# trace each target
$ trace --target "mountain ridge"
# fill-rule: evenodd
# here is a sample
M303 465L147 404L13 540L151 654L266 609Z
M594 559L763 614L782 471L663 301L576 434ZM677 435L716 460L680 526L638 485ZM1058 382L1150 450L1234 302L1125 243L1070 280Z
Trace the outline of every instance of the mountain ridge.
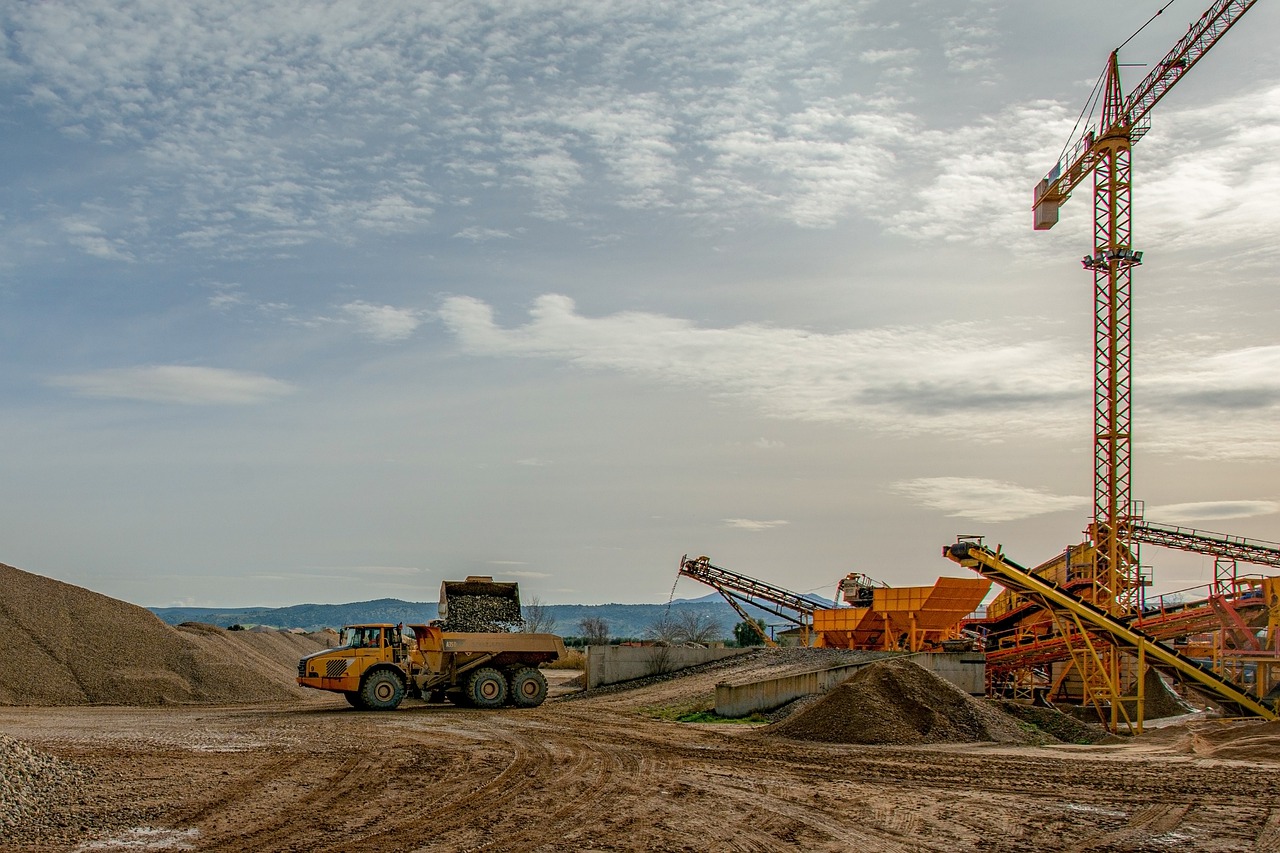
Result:
M352 624L376 622L426 623L438 617L438 605L434 602L413 602L390 598L339 604L302 604L277 607L210 608L206 607L149 607L163 622L173 625L189 622L201 622L225 628L238 624L248 628L260 625L273 628L312 631ZM724 637L729 639L741 616L715 592L697 599L676 599L669 604L542 604L543 612L556 623L551 632L571 637L579 634L581 620L588 618L602 618L607 623L611 638L640 638L670 610L675 613L693 611L715 620L720 626ZM791 625L775 615L747 605L748 613L784 630Z

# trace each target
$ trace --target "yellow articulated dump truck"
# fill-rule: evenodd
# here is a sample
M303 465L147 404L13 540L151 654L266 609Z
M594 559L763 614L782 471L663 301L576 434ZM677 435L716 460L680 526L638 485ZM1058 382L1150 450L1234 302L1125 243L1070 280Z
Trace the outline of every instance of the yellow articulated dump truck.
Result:
M342 693L353 707L363 710L393 710L407 694L430 701L449 700L469 707L494 708L509 704L518 707L534 707L546 700L547 682L537 666L557 659L566 652L562 639L555 635L518 632L522 624L517 583L495 583L489 577L470 577L463 581L445 581L440 594L440 618L429 625L362 624L344 627L340 646L304 657L299 663L297 680L300 686Z

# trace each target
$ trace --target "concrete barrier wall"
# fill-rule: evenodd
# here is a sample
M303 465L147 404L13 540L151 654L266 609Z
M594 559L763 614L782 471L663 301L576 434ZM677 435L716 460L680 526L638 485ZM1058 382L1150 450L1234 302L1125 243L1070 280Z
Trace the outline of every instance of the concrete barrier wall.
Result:
M858 663L740 684L721 683L717 685L715 712L722 717L743 717L755 712L772 710L804 696L825 693L876 660L868 660ZM907 657L972 695L985 695L985 656L973 653L920 653L908 655L885 653L876 657Z
M587 650L585 678L588 689L677 670L745 653L751 649L659 647L596 646L589 646Z

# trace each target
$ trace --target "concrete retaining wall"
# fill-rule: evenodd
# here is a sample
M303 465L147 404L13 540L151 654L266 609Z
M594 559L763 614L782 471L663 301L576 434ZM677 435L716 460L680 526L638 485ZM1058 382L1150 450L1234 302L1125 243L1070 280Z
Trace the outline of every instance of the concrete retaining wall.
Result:
M591 646L587 648L585 678L588 689L677 670L745 653L751 649L659 647Z
M769 711L802 697L829 691L875 660L869 660L859 663L740 684L721 683L717 685L715 712L722 717L742 717L758 711ZM908 655L884 654L877 657L907 657L971 694L979 696L985 694L985 657L978 653L920 653Z

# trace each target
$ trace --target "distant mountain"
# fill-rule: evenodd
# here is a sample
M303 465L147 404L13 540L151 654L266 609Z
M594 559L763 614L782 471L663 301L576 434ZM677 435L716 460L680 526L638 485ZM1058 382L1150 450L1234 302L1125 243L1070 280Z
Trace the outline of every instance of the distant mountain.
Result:
M373 622L399 622L422 624L438 617L437 603L409 602L397 599L381 599L347 604L305 604L276 608L149 607L162 621L174 625L190 621L211 624L226 628L238 624L248 627L260 625L276 628L297 628L313 631L328 627L337 628L344 625ZM580 634L579 626L583 619L597 617L605 620L613 638L642 638L648 629L668 612L668 604L615 604L598 605L544 605L547 614L556 621L554 633L570 637ZM674 600L669 606L672 615L692 611L705 614L720 623L724 638L731 638L734 625L742 619L717 593L699 598ZM748 612L783 630L791 626L777 616L749 607Z
M407 602L397 599L381 599L347 604L305 604L276 608L208 608L186 607L149 607L164 622L174 625L190 621L211 624L226 628L237 623L247 627L261 625L277 628L299 628L309 631L358 623L389 622L424 623L438 617L438 605L434 603Z

